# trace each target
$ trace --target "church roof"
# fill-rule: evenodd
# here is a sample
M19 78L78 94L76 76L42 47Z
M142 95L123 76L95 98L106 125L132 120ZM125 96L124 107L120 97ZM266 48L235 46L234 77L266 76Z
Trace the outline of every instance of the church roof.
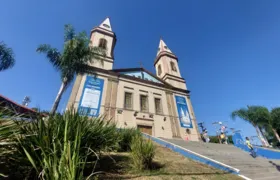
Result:
M176 55L172 53L172 51L168 48L166 44L161 37L159 44L158 51L157 50L157 55L154 61L154 67L156 64L162 56L167 56L171 58L176 59L178 62L178 59Z
M0 110L6 109L7 108L11 110L10 115L20 115L22 117L35 117L39 115L43 116L47 116L45 114L39 113L34 110L22 105L17 103L6 97L0 94Z
M112 31L112 29L109 17L108 17L98 26L101 28L105 29L109 31Z
M172 53L172 51L168 48L166 44L163 40L162 37L160 40L158 49L157 54L158 55L162 52L167 52Z
M128 79L133 80L140 82L157 86L162 87L173 90L185 93L189 94L187 93L191 92L188 90L177 88L159 78L155 75L147 70L143 68L127 68L119 69L107 70L90 66L86 66L85 68L87 69L86 71L91 74L95 74L93 73L99 72L116 76ZM154 80L149 78L145 78L145 74L144 77L132 76L134 75L129 72L142 72L147 74L151 76L153 78L157 80L155 82Z

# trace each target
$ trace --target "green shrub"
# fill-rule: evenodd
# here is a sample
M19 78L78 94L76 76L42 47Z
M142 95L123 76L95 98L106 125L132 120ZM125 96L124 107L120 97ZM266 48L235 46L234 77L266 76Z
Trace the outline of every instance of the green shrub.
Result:
M121 152L125 152L130 151L130 147L133 137L140 135L142 134L136 129L134 128L127 128L125 129L120 129L119 132L119 136L121 140L120 139L119 145L119 149L117 149Z
M28 166L34 170L29 171L29 176L39 177L40 179L61 180L66 180L83 179L85 166L91 167L91 172L85 174L89 176L94 175L94 168L98 159L99 153L102 151L110 151L117 148L120 140L116 126L114 123L107 121L102 118L90 118L82 116L73 111L68 111L63 115L59 115L51 116L44 120L40 117L31 121L14 121L17 126L17 133L12 138L10 133L9 135L9 139L14 141L12 158L16 161L13 163L21 164L21 166Z
M154 157L155 153L155 147L152 142L151 140L143 139L144 138L140 135L138 135L132 138L131 146L131 156L133 167L137 170L141 171L147 169L151 169L152 167L152 161Z

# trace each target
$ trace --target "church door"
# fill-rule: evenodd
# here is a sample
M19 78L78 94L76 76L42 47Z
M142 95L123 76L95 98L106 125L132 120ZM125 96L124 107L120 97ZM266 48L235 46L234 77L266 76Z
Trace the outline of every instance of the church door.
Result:
M152 135L152 126L150 126L138 125L137 128L139 131L147 134Z

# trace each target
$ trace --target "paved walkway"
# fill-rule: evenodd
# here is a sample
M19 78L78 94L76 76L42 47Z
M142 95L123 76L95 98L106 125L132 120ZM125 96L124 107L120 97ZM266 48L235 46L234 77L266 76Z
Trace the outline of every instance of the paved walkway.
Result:
M240 170L240 174L252 179L253 180L280 180L280 160L272 160L266 159L261 157L253 158L246 152L240 149L239 149L232 145L227 145L210 143L194 142L187 142L181 139L165 139L161 138L164 140L170 142L187 149L205 156L212 159L216 160Z

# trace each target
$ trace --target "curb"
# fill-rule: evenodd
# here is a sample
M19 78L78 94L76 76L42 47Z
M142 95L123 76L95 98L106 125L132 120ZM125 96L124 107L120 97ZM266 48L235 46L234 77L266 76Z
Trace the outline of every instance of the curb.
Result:
M217 161L197 153L184 148L174 144L166 141L162 139L157 138L144 133L142 133L144 137L146 137L163 146L172 150L173 151L178 153L184 156L199 162L213 167L230 173L239 175L240 170L230 166Z

